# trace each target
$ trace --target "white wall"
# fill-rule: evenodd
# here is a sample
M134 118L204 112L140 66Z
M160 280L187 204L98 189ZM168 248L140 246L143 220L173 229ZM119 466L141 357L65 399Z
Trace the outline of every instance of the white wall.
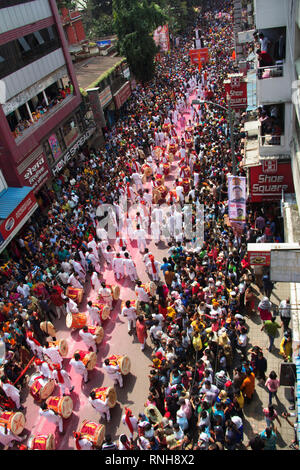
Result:
M0 34L7 32L12 30L35 22L52 16L52 12L48 0L35 0L28 3L17 5L10 7L1 9L0 14Z
M256 27L258 30L266 28L271 28L276 27L285 26L289 23L291 3L291 0L255 0L255 5Z

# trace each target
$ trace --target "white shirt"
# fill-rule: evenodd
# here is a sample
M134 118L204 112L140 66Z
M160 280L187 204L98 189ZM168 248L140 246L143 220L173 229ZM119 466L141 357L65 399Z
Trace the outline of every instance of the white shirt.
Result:
M128 308L125 306L124 308L123 306L122 312L121 312L123 316L127 316L128 320L135 320L137 316L135 307L132 306Z
M150 301L149 297L147 293L144 289L144 288L136 286L135 288L135 292L137 295L139 301L143 301L147 303L148 302Z
M105 402L100 399L92 399L90 396L89 399L88 399L90 403L98 412L102 413L107 411L109 407L108 408L108 404L109 398L106 399Z
M73 357L70 361L70 364L78 374L83 375L86 370L86 368L84 364L81 360L76 361Z
M62 359L62 356L60 355L58 346L53 346L55 347L43 348L43 353L49 357L54 364L59 363L61 363Z
M39 412L39 414L43 417L44 417L49 421L54 423L58 423L57 422L61 417L55 414L55 412L51 409L44 410L40 409Z
M83 331L85 330L80 330L79 333L79 335L84 342L87 346L92 345L96 344L95 343L96 337L97 339L96 335L94 335L88 332Z

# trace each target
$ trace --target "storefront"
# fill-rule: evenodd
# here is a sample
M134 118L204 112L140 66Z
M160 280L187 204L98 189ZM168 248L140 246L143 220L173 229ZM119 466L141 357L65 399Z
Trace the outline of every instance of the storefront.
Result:
M132 93L130 83L128 80L118 91L118 92L113 95L115 106L116 109L121 116L122 116L123 112L124 112L124 108L123 108L127 100L128 100Z
M294 188L293 179L290 161L281 162L275 159L267 159L269 160L262 161L260 165L249 167L249 193L250 201L254 203L259 203L269 201L279 201L282 199L282 195L288 193L294 193Z

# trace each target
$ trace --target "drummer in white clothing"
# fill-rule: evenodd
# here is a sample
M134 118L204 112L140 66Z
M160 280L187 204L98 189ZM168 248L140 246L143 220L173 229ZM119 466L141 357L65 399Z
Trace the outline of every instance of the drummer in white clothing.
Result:
M105 401L101 400L100 398L96 398L96 394L95 391L91 391L88 399L92 406L98 411L102 418L104 418L104 416L109 423L110 419L110 409L108 405L109 400L108 396Z
M95 306L93 305L92 301L89 301L87 306L87 310L89 314L89 316L91 323L93 326L97 325L101 326L102 325L100 315L99 309Z
M120 369L119 365L111 365L109 359L105 359L103 366L103 369L109 374L110 378L114 381L115 385L118 384L122 389L123 385L123 378L121 372L120 374Z
M63 396L65 396L66 388L68 388L70 393L74 390L74 386L72 386L71 379L68 373L63 369L61 367L59 364L53 364L53 377L60 388L62 392Z
M7 447L12 447L14 441L21 442L23 441L28 437L26 436L21 437L14 434L8 428L6 423L1 423L0 426L0 442L4 447L9 446Z
M101 287L99 290L99 294L103 299L105 304L109 306L110 309L112 309L112 304L113 300L111 290L110 288L106 287L106 283L104 282L101 283Z
M139 224L138 224L136 229L133 234L133 239L137 240L138 248L140 252L144 251L146 247L146 231L143 229L141 229Z
M147 293L143 287L141 287L141 281L136 281L136 283L135 292L137 296L139 301L143 301L147 303L151 302L150 301L150 299Z
M88 376L88 371L86 367L80 358L80 354L79 353L75 353L73 358L70 361L70 365L74 368L75 372L82 376L84 383L87 383L89 381Z
M76 303L73 299L69 298L67 304L66 303L66 308L67 314L75 314L79 313L79 311Z
M23 409L23 405L21 408L20 399L20 391L13 385L7 381L4 382L5 379L2 378L1 386L7 397L9 397L14 402L17 409Z
M49 365L46 361L43 361L38 358L35 361L35 365L36 365L39 372L44 378L52 379L53 378L53 374L52 370Z
M49 421L55 423L57 426L58 424L60 434L63 434L63 420L61 416L55 413L52 409L48 409L46 401L41 403L39 413L42 417L44 417Z
M112 265L115 276L117 280L124 278L125 273L124 264L124 260L125 259L121 258L120 253L116 253L116 257L113 258Z
M96 342L96 335L91 334L88 330L88 328L86 324L79 332L79 335L88 348L88 349L92 348L93 352L98 352L98 350Z
M138 277L135 263L134 262L130 257L130 256L128 252L125 252L124 255L124 264L126 271L126 275L129 276L131 281L134 281L138 279Z
M59 351L59 347L55 345L56 346L52 346L48 345L48 347L44 347L43 350L44 355L48 356L52 362L53 363L57 363L61 365L59 366L62 366L63 358L60 353Z
M122 315L127 317L128 321L128 332L129 332L135 328L136 324L136 320L137 316L136 309L135 307L131 306L130 301L129 299L128 301L126 301L125 305L122 309L121 313Z

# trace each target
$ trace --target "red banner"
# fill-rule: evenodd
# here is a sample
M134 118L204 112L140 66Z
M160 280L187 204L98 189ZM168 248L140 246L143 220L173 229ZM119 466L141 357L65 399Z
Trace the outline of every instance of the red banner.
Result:
M274 163L275 161L270 160L268 165L265 164L253 167L250 167L250 192L251 202L260 202L265 201L280 200L282 196L282 190L285 193L294 193L294 188L293 179L290 162L284 163Z
M224 81L226 102L230 96L230 102L231 108L236 109L242 109L247 107L247 84L244 80L242 74L240 74L241 76L232 77L228 80Z
M200 58L201 64L207 64L209 59L209 52L208 48L203 48L199 49L190 49L189 53L191 61L191 63L195 65L199 65L199 56Z
M127 100L130 97L131 93L131 89L130 82L127 82L114 96L115 104L117 109L121 108L121 107Z
M34 208L38 206L34 195L32 190L27 196L14 210L6 220L1 223L0 228L0 232L2 236L3 241L2 242L6 240L12 233L21 223L25 218L26 220L29 218L28 214L31 213Z

